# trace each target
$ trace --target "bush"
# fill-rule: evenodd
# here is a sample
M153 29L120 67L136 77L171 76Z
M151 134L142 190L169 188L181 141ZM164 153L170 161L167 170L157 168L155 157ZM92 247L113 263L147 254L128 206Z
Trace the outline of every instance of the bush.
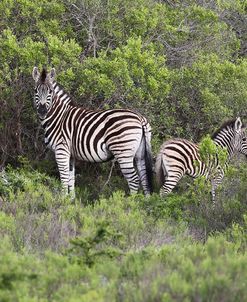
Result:
M188 191L181 193L181 187L173 194L164 199L155 194L147 198L142 195L126 197L123 192L117 191L108 198L102 197L90 204L80 196L72 203L70 199L64 197L52 186L58 183L44 174L29 171L27 167L17 170L7 169L3 178L9 182L7 189L2 184L4 194L0 206L0 235L2 243L0 247L0 301L7 301L116 301L195 301L199 300L204 301L240 301L247 298L245 279L247 265L246 210L243 199L245 189L246 169L242 164L239 169L230 171L226 184L233 179L237 180L239 190L231 189L231 195L223 185L219 197L221 203L213 210L208 200L210 196L207 184L200 179L189 186L181 185ZM237 206L233 201L232 196L242 204L235 213L232 209ZM198 236L203 229L203 236Z

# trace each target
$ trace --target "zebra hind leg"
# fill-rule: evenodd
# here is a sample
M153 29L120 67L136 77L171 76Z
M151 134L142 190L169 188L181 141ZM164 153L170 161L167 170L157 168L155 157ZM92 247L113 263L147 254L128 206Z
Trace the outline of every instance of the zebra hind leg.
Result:
M150 195L151 192L148 184L147 175L145 160L146 159L140 158L142 159L137 158L139 159L136 159L136 163L138 172L140 179L141 184L145 195Z
M172 171L172 173L167 171L165 168L166 167L162 167L164 171L164 174L165 180L160 190L160 196L162 197L169 193L171 193L174 188L177 184L180 179L182 178L183 174L181 174L181 171Z
M148 173L152 173L152 161L150 164L150 171L146 171L148 170L147 163L145 157L146 156L145 151L145 147L143 139L136 153L135 158L137 168L141 184L145 195L150 195L151 193L152 187L151 189L152 183L152 179L149 179L149 177Z
M134 160L133 156L132 156L129 157L125 155L124 157L122 154L121 158L117 159L118 162L120 166L121 171L128 183L128 185L130 190L130 194L133 194L138 192L140 182L134 166Z

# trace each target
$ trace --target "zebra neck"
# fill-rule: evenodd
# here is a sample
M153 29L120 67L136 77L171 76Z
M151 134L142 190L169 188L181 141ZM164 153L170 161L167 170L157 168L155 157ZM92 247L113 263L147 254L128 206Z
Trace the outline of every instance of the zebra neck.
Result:
M228 154L228 158L227 161L230 161L234 154L234 150L231 137L227 136L220 132L218 136L213 139L215 144L218 146L222 147L220 148L225 148Z
M53 99L58 99L64 103L67 104L71 103L71 99L69 95L55 82L53 82L54 94Z
M58 86L56 82L53 83L54 90L54 94L52 100L52 105L50 109L49 110L47 117L43 120L42 119L41 123L45 130L56 124L60 123L63 118L67 113L69 109L74 106L73 105L70 96L62 89Z

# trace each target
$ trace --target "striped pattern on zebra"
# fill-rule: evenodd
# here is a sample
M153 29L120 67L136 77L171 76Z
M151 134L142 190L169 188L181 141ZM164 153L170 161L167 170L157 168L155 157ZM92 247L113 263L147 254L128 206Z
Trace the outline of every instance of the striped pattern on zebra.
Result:
M73 103L70 97L55 81L55 68L50 69L52 70L48 74L44 68L40 74L37 67L34 67L32 74L35 84L35 102L40 121L45 131L45 144L54 151L56 160L60 174L60 178L66 193L74 192L75 172L75 159L78 159L90 162L104 162L114 158L118 161L122 173L127 181L131 193L138 192L140 181L143 188L144 194L147 195L152 192L152 174L151 137L151 129L150 125L145 117L131 110L123 109L114 109L98 111L87 110ZM136 162L137 173L133 163Z
M200 157L198 145L185 139L170 139L162 145L156 159L155 169L157 181L160 187L160 195L162 196L171 192L181 178L186 174L194 178L200 176L204 176L208 179L211 175L212 192L212 200L215 201L215 191L218 185L221 183L224 176L224 170L226 167L220 167L217 156L208 163L203 162ZM228 121L221 126L212 136L214 143L218 146L225 147L227 151L228 157L226 162L226 166L232 157L237 153L241 153L247 155L247 145L245 129L239 117L236 119ZM212 170L214 173L213 177L211 174Z

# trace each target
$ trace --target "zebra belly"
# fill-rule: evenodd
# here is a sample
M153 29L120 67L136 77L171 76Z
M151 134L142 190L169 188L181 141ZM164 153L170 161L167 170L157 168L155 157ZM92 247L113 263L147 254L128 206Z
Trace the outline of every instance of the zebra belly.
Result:
M90 149L85 150L81 149L78 153L78 151L76 152L72 152L73 156L79 160L81 160L89 162L104 162L112 159L113 157L112 153L108 150L105 144L102 144L101 148L96 149L98 150Z

